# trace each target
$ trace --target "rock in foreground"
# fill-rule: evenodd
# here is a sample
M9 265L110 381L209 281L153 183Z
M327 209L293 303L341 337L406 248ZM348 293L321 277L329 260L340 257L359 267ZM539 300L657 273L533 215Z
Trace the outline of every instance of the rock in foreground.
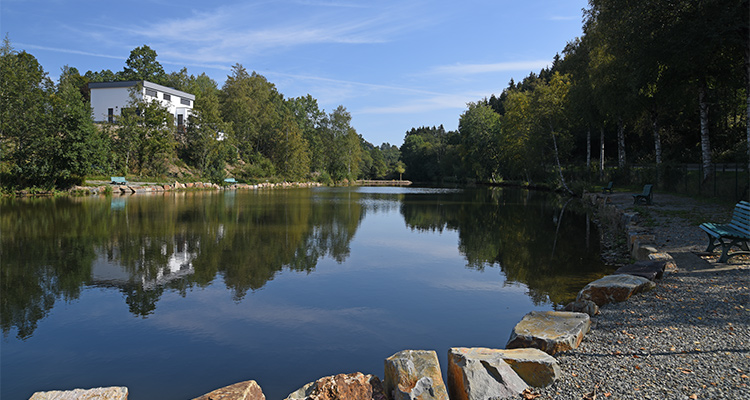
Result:
M384 387L386 395L392 400L432 400L448 400L448 394L442 376L436 352L425 350L404 350L385 359L385 372Z
M448 384L451 400L478 400L515 398L527 388L526 384L499 353L499 350L483 348L450 348L448 355Z
M386 400L381 381L377 376L363 374L359 372L348 374L340 374L333 376L324 377L314 382L308 384L289 395L285 400Z
M99 387L101 388L83 389L77 389L66 391L57 391L37 392L32 395L30 400L128 400L128 387Z
M588 284L579 292L576 300L591 300L599 306L614 302L621 302L626 300L635 294L655 288L655 283L648 279L643 277L625 274L620 275L609 275Z
M559 364L556 359L545 352L534 348L520 348L516 349L495 350L511 367L529 386L538 387L545 387L551 384L560 377L561 371Z
M521 321L516 325L506 346L507 349L522 348L537 348L551 355L559 352L577 348L590 326L590 317L583 313L558 311L532 311L523 317Z
M253 380L249 380L224 387L203 395L193 400L265 400L265 397L259 385Z

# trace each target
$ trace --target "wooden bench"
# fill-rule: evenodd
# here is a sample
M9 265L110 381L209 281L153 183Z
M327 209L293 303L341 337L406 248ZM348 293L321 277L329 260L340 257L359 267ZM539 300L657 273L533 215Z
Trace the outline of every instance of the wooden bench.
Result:
M124 185L128 184L127 183L126 179L123 177L113 177L115 176L111 177L111 184Z
M234 184L238 182L234 179L236 178L228 178L224 179L224 181L225 183Z
M652 205L653 195L652 189L654 185L648 184L643 187L643 192L640 194L633 195L634 204L638 204L642 201L647 205Z
M613 185L613 181L610 181L607 186L601 187L602 193L606 193L607 191L610 195L612 193Z
M750 249L747 244L750 240L750 203L741 200L735 207L731 221L727 224L718 224L707 222L700 225L700 228L706 232L708 236L709 242L706 252L712 252L718 246L722 246L722 254L717 262L724 263L732 256L740 254L750 254ZM729 249L736 246L743 250L729 254Z

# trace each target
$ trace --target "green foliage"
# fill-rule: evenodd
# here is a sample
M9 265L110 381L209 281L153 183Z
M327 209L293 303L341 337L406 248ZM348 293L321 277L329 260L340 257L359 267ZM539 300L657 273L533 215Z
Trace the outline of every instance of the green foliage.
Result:
M342 106L338 106L335 110L325 117L321 122L321 140L326 151L323 155L323 162L326 170L335 182L339 182L346 179L350 181L356 179L359 175L359 170L362 154L362 148L360 144L360 138L355 129L351 125L351 114Z
M261 180L261 178L268 178L276 176L276 170L274 164L268 159L256 153L241 169L236 175L243 181L254 182Z
M126 66L122 73L123 80L134 80L132 81L147 80L159 84L164 83L166 75L164 70L160 63L156 60L157 53L147 45L143 45L132 50L129 57L126 62Z
M468 103L468 109L461 116L459 120L459 130L464 152L464 163L472 177L484 182L491 182L499 178L500 158L500 116L489 106L480 102Z
M108 139L92 125L90 107L83 101L76 78L81 76L66 67L62 72L60 83L54 86L35 58L28 53L13 51L7 38L0 53L0 113L0 138L3 185L13 187L39 186L45 188L64 188L81 183L85 175L105 168L105 160L108 149Z
M136 87L131 94L131 99L127 109L123 109L123 114L115 121L117 125L114 130L115 137L113 147L120 156L120 161L125 173L164 175L167 171L167 165L176 155L175 151L177 144L173 116L156 100L148 102L135 94L140 90Z

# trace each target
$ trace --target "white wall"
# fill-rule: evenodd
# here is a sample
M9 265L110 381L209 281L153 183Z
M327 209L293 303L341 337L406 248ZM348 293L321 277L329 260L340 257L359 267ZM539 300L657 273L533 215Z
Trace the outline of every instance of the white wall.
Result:
M107 122L108 116L108 108L114 108L114 116L121 116L121 108L126 106L130 101L130 95L129 88L98 88L91 90L91 105L93 109L93 113L94 121L99 122Z
M194 105L194 98L189 98L185 92L182 97L178 94L182 93L166 87L146 82L140 96L146 101L150 102L156 100L172 114L176 124L178 119L177 115L183 115L185 125ZM108 109L113 107L114 111L113 116L120 116L122 108L127 106L131 102L130 93L131 87L118 87L108 88L91 88L91 104L93 111L94 122L108 122ZM158 92L156 97L145 95L146 89L152 89ZM180 100L184 97L190 101L190 106L183 105ZM164 100L164 95L167 90L172 98L169 100Z

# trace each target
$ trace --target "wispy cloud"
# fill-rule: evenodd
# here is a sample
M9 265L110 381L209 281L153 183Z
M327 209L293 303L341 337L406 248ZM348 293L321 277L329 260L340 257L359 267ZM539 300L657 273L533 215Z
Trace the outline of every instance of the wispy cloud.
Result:
M71 49L51 47L24 43L15 43L14 46L19 48L41 50L80 55L96 57L115 59L121 60L123 56L107 54L90 52Z
M257 57L269 52L279 52L292 47L321 44L381 44L391 41L405 31L418 29L418 24L409 22L410 6L376 6L335 2L304 2L295 2L297 7L308 7L310 12L289 14L281 5L268 6L271 3L222 6L206 11L196 11L186 17L144 22L138 24L102 25L88 24L87 36L101 36L103 32L117 32L120 42L131 42L150 43L161 49L160 54L178 60L187 60L198 64L231 63L250 57Z
M434 67L430 72L437 74L464 75L513 71L529 71L538 70L546 67L550 64L550 60L533 60L529 61L504 62L485 64L458 64Z
M434 111L439 110L458 110L466 108L466 104L472 101L476 101L482 95L474 94L444 94L441 95L411 100L386 106L376 107L367 107L356 111L360 114L410 114Z

